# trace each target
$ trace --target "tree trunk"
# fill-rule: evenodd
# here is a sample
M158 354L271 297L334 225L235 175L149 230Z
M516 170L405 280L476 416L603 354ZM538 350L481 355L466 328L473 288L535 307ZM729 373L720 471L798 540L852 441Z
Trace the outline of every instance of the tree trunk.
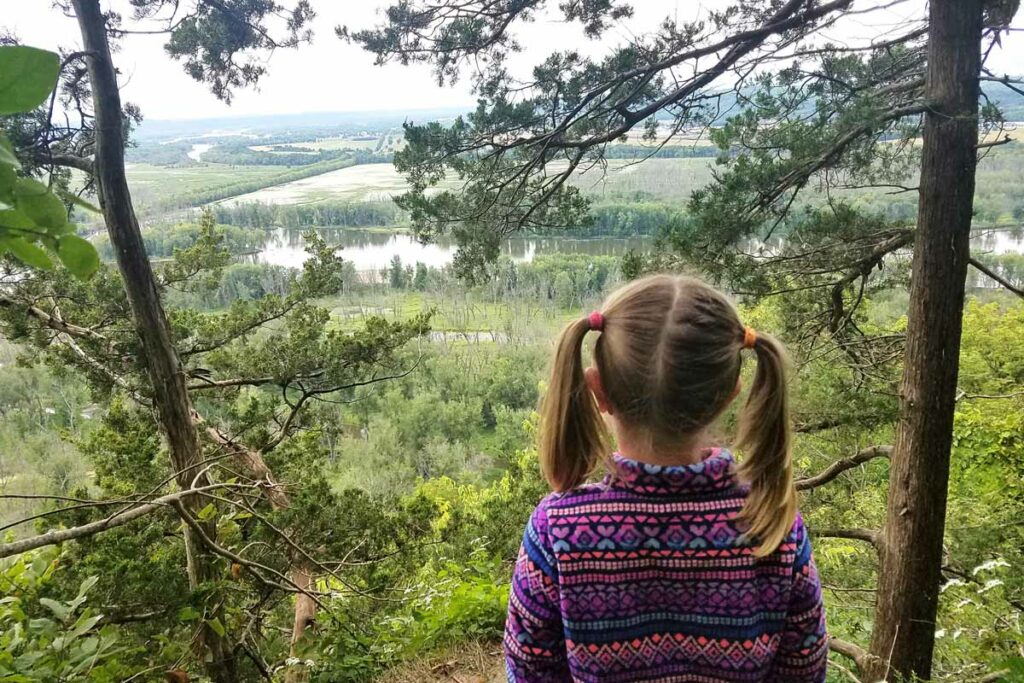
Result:
M108 232L131 308L153 392L153 399L169 450L178 485L182 488L207 485L207 479L199 471L203 456L180 362L172 342L169 327L132 203L124 168L124 133L120 95L107 36L106 19L97 0L72 0L88 58L88 69L93 98L95 122L95 171L99 198ZM230 683L238 679L231 643L209 628L205 622L199 639L200 659L207 661L208 674L218 683ZM187 530L185 540L190 585L193 589L216 578L212 557L199 546ZM219 616L222 608L218 607L206 614L208 620ZM185 504L194 511L200 501L193 499Z
M866 681L915 676L930 679L941 566L959 355L977 155L980 58L983 0L931 0L925 98L931 106L925 117L917 231L914 252L903 376L900 387L900 419L893 456L871 650L872 662Z

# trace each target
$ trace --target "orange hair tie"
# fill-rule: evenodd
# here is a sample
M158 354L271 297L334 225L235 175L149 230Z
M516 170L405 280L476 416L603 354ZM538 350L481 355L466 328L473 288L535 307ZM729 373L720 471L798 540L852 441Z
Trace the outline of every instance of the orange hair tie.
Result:
M752 327L746 326L744 327L743 348L748 349L754 349L757 339L757 333Z

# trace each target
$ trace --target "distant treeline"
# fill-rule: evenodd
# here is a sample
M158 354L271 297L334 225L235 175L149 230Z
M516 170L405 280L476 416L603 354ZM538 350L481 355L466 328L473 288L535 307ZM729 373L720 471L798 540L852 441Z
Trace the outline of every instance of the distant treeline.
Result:
M232 206L220 205L212 208L219 224L266 229L277 227L300 229L323 227L364 227L391 226L404 222L406 215L391 202L324 202L302 205L279 205L260 202L247 202ZM544 234L569 234L579 237L627 237L657 234L673 223L683 219L683 211L680 207L656 202L628 202L600 203L592 207L593 220L589 225L569 231L551 230Z
M278 147L273 151L250 149L251 140L239 143L218 144L203 154L202 161L230 165L259 165L302 166L342 158L353 158L357 164L380 163L390 162L392 158L391 154L382 154L375 151L356 149L315 149L306 147L286 146Z
M639 203L616 202L599 204L592 207L591 212L594 221L588 226L572 230L571 234L583 237L597 237L601 236L624 237L656 235L673 223L683 219L684 212L681 207L662 203L649 202Z
M716 156L722 152L715 145L706 145L670 144L659 147L655 145L615 144L607 146L604 150L603 156L608 159L635 159L639 161L649 158L707 158Z
M578 254L552 254L538 256L530 262L515 262L505 257L491 266L487 281L478 286L490 300L499 300L518 298L554 302L561 306L572 306L602 294L618 272L619 259L615 257ZM392 258L389 266L380 270L376 282L362 282L355 286L384 285L392 289L440 292L461 287L450 266L430 267L421 262L404 264L398 255Z
M196 165L195 161L188 156L193 146L192 142L179 141L168 143L146 143L136 146L127 147L125 151L125 160L130 163L142 163L159 166L177 166Z
M143 229L143 237L147 253L152 258L167 258L173 256L175 251L192 246L197 240L200 230L198 223L181 223L172 225L157 225ZM220 225L217 232L223 236L223 247L235 255L260 249L266 239L264 232L227 225ZM103 260L113 260L113 252L106 232L98 234L93 242Z
M258 202L248 202L232 206L220 205L213 207L217 222L229 225L265 229L277 227L300 229L319 227L369 227L393 225L404 219L404 214L391 202L324 202L307 205L281 205Z

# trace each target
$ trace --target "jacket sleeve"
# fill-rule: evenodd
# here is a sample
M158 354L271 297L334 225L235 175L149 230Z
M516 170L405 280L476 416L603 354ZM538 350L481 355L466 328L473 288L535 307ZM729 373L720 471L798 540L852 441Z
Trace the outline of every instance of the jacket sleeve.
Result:
M565 638L561 619L557 565L548 534L547 514L543 501L534 512L527 526L513 575L503 644L505 653L507 677L510 683L564 683L572 681L567 663Z
M774 660L769 680L778 682L823 683L826 677L829 638L826 630L825 615L820 581L813 557L810 540L799 514L794 527L796 550L792 591L779 648Z

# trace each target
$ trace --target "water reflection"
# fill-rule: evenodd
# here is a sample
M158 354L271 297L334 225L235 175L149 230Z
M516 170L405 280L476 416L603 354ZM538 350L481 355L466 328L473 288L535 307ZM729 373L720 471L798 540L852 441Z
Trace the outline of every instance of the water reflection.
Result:
M421 244L410 234L348 229L322 229L318 231L328 242L342 247L341 256L352 263L358 271L378 270L387 267L396 254L404 264L411 265L420 262L432 267L448 266L458 248L450 237L442 236L429 244ZM556 253L583 254L593 256L621 256L631 249L641 251L649 248L653 242L646 237L577 239L562 237L514 237L506 239L502 246L502 254L518 262L529 262L539 255ZM273 232L256 257L257 262L298 268L307 258L301 232L280 229Z
M319 233L330 243L343 247L342 257L354 264L358 271L377 271L388 266L396 254L406 266L421 262L432 267L441 267L450 264L457 248L453 240L443 235L430 244L422 244L409 234L355 229L319 229ZM654 242L650 237L580 239L568 237L513 237L505 240L502 246L502 254L518 262L529 262L539 255L560 253L620 257L630 250L641 252L651 248ZM255 258L257 262L299 268L307 257L301 231L279 229L271 233L261 252ZM975 254L986 253L1024 253L1024 233L1018 230L980 230L972 241L972 250ZM743 249L748 253L759 253L759 245L747 244ZM779 244L760 245L770 251Z

